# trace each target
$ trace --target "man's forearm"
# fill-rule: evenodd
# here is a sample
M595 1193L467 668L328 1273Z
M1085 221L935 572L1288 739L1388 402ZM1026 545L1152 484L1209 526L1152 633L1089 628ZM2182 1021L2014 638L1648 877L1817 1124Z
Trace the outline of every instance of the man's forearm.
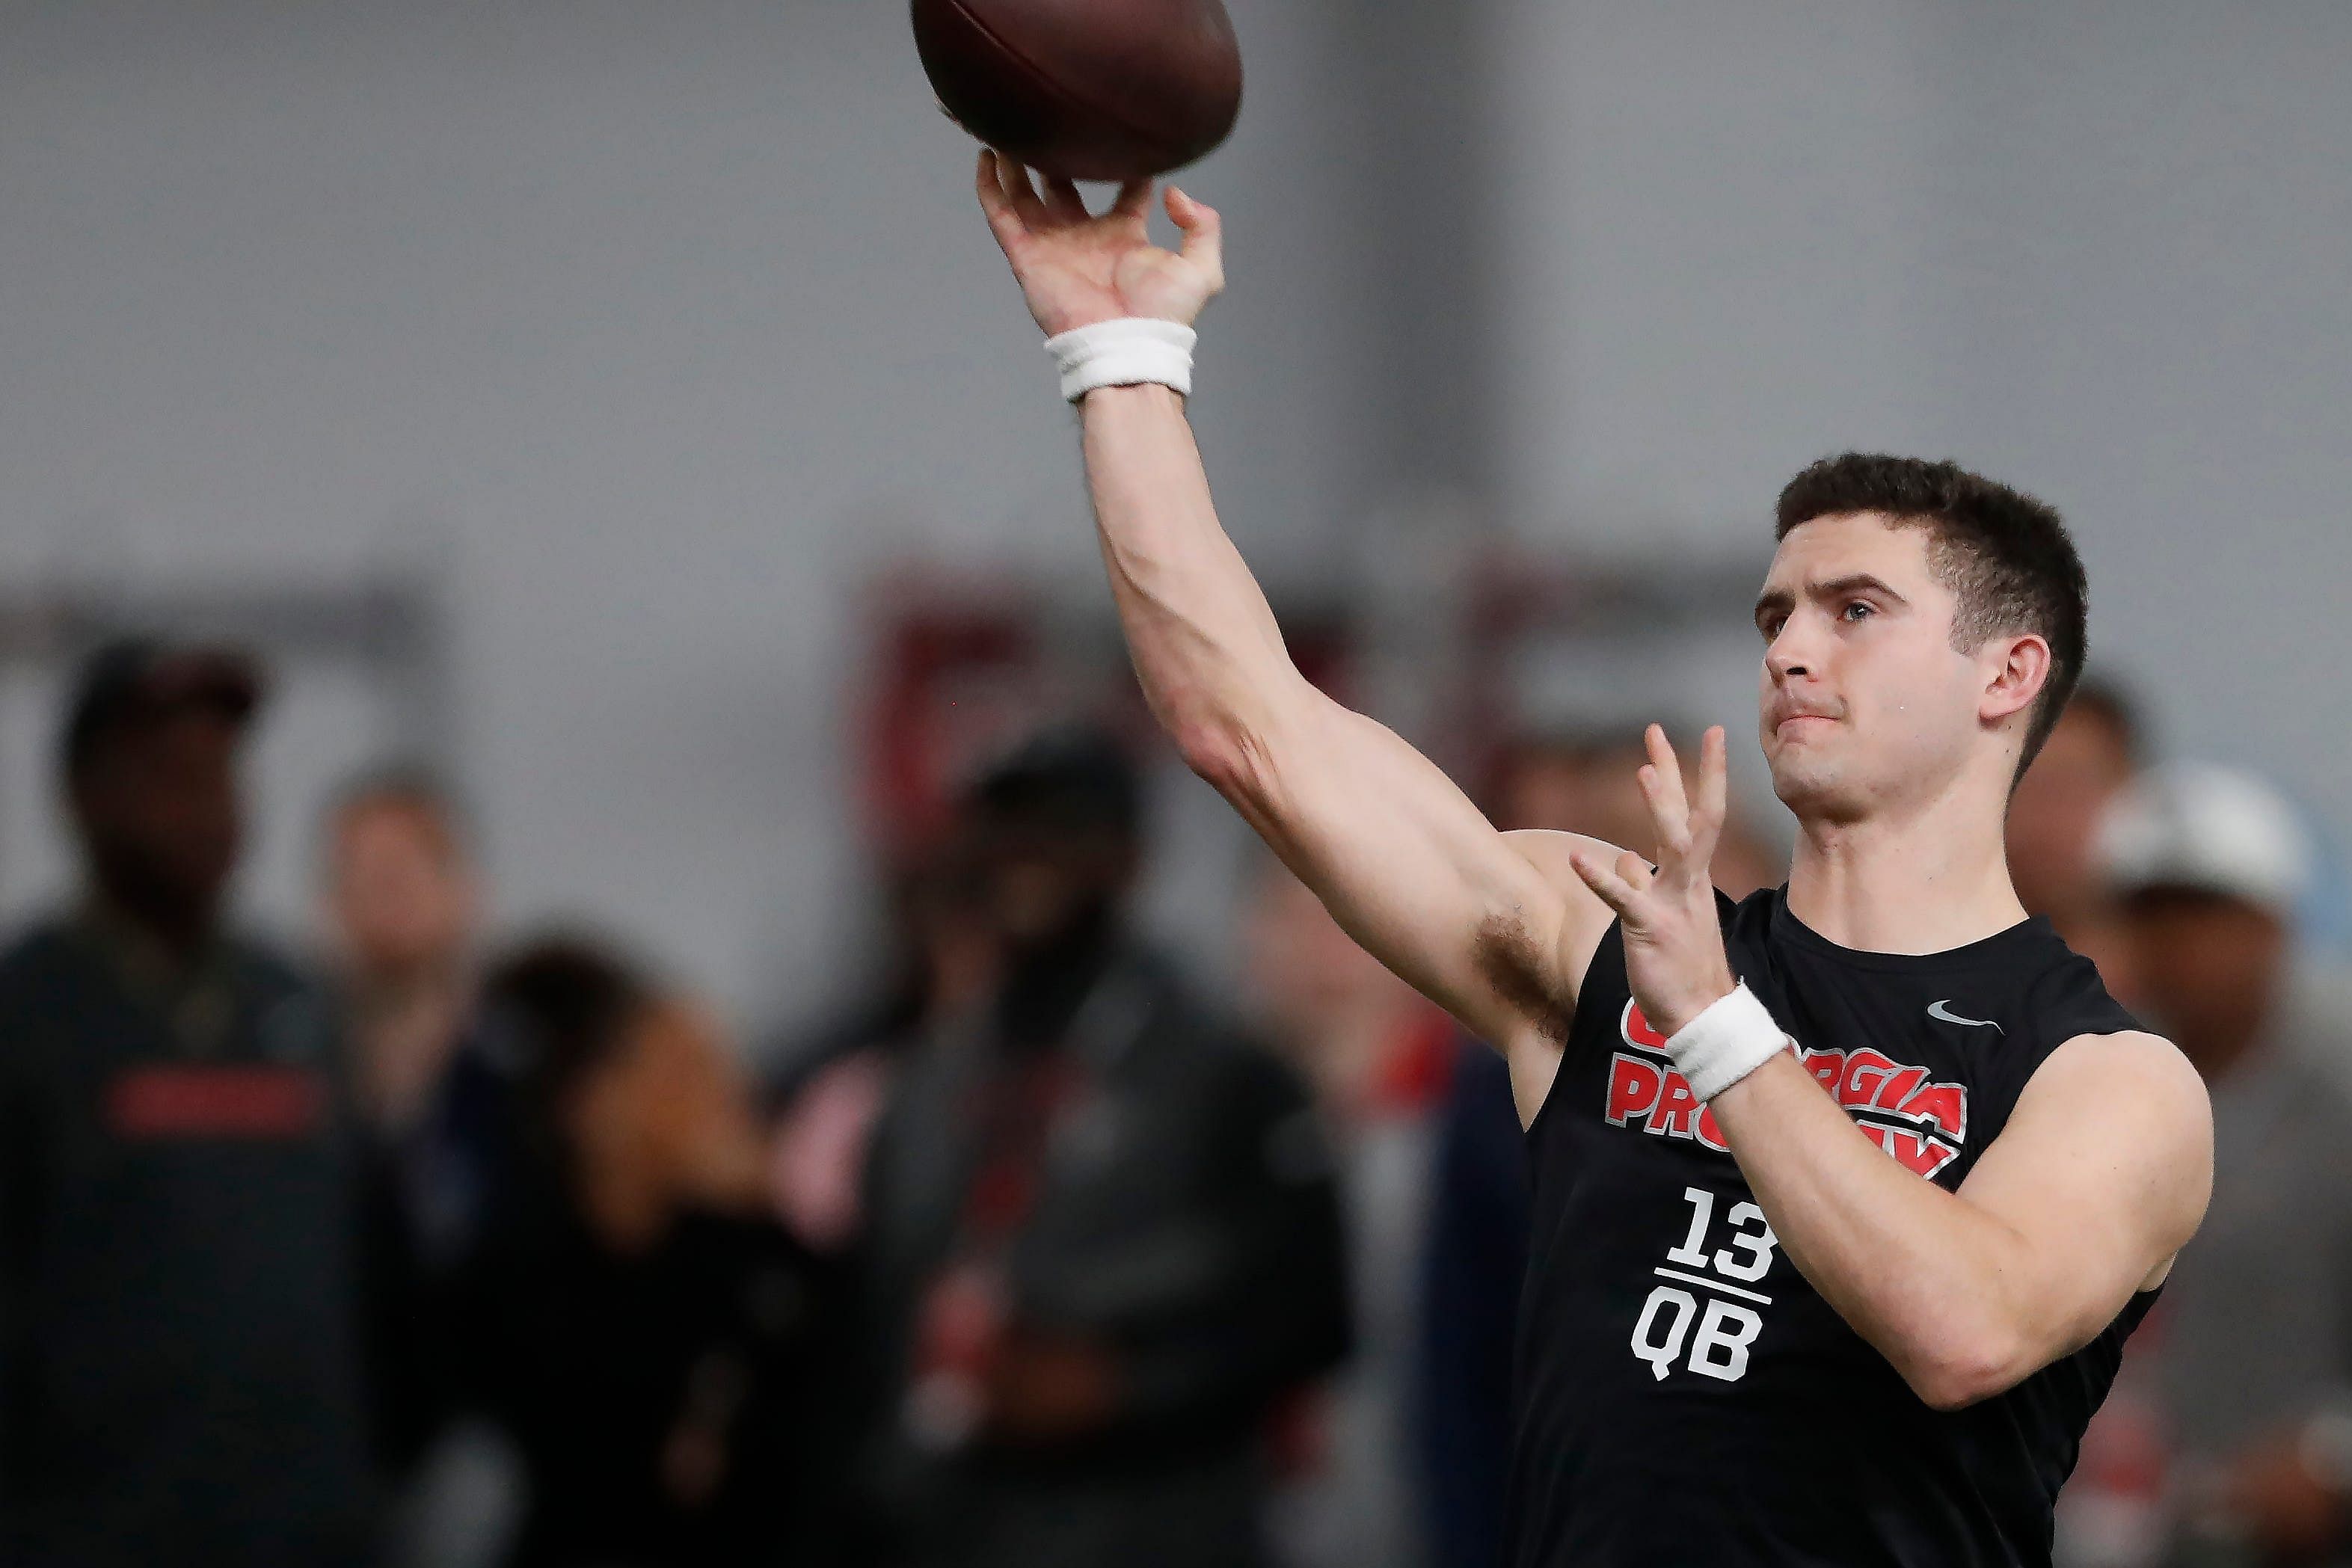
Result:
M1161 385L1098 388L1081 405L1087 472L1105 562L1132 659L1150 707L1196 768L1224 758L1233 747L1264 732L1284 705L1308 693L1289 657L1264 593L1217 519L1200 455L1178 393Z
M1999 1218L1903 1167L1873 1144L1792 1057L1783 1052L1716 1098L1710 1108L1780 1243L1810 1283L1933 1405L1958 1406L1999 1391L2041 1364L2021 1297L2029 1288L2030 1252L2025 1239Z

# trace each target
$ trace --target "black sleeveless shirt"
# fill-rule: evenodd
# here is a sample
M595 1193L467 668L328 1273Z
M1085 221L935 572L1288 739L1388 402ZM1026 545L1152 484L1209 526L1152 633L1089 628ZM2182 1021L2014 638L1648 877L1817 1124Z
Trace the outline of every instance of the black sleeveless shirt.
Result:
M1953 1413L1930 1409L1785 1258L1709 1113L1696 1105L1628 991L1621 929L1612 925L1587 974L1556 1081L1528 1134L1534 1186L1530 1265L1521 1301L1508 1526L1515 1568L1619 1568L1633 1564L2048 1564L2054 1500L2153 1291L2139 1293L2095 1340L1999 1396ZM2084 960L2038 917L1957 949L1919 956L1837 947L1790 915L1783 891L1765 891L1739 904L1718 898L1731 967L1799 1043L1807 1066L1889 1155L1939 1186L1956 1189L2004 1124L2029 1078L2050 1053L2073 1037L2137 1028Z

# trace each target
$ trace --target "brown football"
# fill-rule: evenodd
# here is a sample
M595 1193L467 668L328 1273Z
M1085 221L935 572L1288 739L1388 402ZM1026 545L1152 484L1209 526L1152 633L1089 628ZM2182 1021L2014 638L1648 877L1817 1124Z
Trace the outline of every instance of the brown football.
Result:
M944 110L980 141L1045 172L1072 179L1119 181L1156 176L1201 158L1225 140L1239 114L1243 73L1237 40L1221 0L912 0L913 27L921 61Z

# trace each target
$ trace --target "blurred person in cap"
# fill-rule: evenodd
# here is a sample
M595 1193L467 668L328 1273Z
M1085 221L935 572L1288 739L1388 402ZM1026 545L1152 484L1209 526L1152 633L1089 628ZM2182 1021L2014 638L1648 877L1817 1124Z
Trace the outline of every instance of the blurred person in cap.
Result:
M526 1513L508 1560L513 1568L659 1568L814 1560L825 1537L820 1508L835 1474L813 1422L826 1374L818 1360L830 1294L815 1264L770 1210L763 1145L745 1080L711 1018L598 941L559 936L530 943L493 964L483 981L484 1024L514 1068L520 1156L482 1239L467 1260L453 1316L465 1399L512 1437L528 1478Z
M832 1024L784 1048L762 1093L771 1195L776 1212L794 1237L832 1268L851 1268L866 1232L866 1180L874 1133L902 1071L926 1040L992 994L999 946L966 848L952 831L890 874L886 892L886 957L878 985ZM835 1379L824 1394L834 1404L812 1417L845 1435L865 1428L871 1392L861 1378ZM837 1364L857 1367L868 1341L863 1325L840 1312L828 1319Z
M1140 783L1118 746L1096 731L1056 730L1023 745L979 780L966 800L990 915L1005 955L1003 978L980 1009L935 1033L908 1061L869 1164L866 1319L873 1329L877 1427L868 1469L886 1562L922 1565L1248 1564L1265 1561L1263 1443L1276 1413L1345 1352L1348 1332L1339 1223L1327 1150L1299 1079L1185 986L1131 935L1126 912L1142 854Z
M2294 911L2312 874L2313 847L2294 809L2264 784L2241 772L2197 764L2158 768L2116 803L2097 844L2141 982L2140 1004L2189 1057L2209 1083L2215 1124L2215 1181L2209 1216L2124 1365L2126 1375L2084 1438L2082 1464L2061 1516L2064 1558L2072 1563L2352 1563L2352 1092L2342 1074L2352 1055L2352 1005L2296 959Z
M1354 943L1313 894L1270 853L1264 853L1243 930L1245 967L1263 1030L1312 1086L1334 1142L1348 1240L1356 1352L1318 1402L1276 1512L1283 1557L1297 1568L1417 1568L1430 1560L1428 1514L1418 1459L1418 1391L1424 1276L1438 1143L1461 1042L1453 1021Z
M2079 685L2042 747L2016 785L2005 825L2008 858L2019 900L2029 914L2046 916L2071 948L2094 961L2110 992L2127 1006L2137 999L2133 945L2123 926L2113 890L2102 872L2097 849L2103 821L2129 789L2143 764L2145 744L2136 706L2119 686L2092 676Z
M59 771L82 862L82 890L73 906L37 922L0 960L0 1557L12 1564L292 1565L355 1563L365 1552L370 1511L353 1251L355 1175L339 1107L331 1009L290 967L228 927L226 895L245 837L236 758L262 690L256 666L229 651L124 641L100 649L81 670L64 724Z

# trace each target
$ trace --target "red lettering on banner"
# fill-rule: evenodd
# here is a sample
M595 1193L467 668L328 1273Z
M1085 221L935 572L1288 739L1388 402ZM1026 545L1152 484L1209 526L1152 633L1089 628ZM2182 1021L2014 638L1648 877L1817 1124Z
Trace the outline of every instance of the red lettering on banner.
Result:
M117 1075L107 1087L105 1104L107 1124L115 1135L127 1139L200 1138L289 1140L309 1135L321 1124L326 1108L325 1086L317 1073L307 1069L263 1065L229 1066L158 1065L128 1070Z
M1622 1053L1613 1053L1606 1111L1607 1121L1615 1125L1625 1125L1629 1119L1646 1118L1657 1103L1664 1082L1664 1073L1655 1064Z

